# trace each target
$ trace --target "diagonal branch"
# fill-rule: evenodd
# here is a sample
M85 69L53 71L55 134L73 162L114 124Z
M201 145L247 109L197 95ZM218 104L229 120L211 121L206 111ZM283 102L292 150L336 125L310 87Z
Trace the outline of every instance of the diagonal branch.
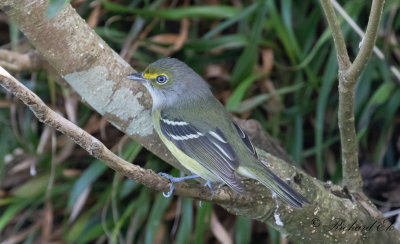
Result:
M321 4L327 19L330 29L331 27L332 34L337 52L337 57L339 66L339 70L347 70L351 63L348 54L344 38L340 27L340 23L337 17L333 7L330 0L321 0Z
M385 0L373 0L371 10L367 27L365 35L363 39L361 48L354 61L346 72L345 79L349 82L356 83L361 73L364 69L368 62L373 50L376 41L378 29L383 9L384 4Z

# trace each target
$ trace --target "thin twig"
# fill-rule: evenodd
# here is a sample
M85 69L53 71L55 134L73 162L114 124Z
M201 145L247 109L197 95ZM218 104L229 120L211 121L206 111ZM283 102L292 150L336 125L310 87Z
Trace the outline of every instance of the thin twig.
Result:
M345 70L349 68L351 63L348 54L346 46L342 32L340 27L340 23L337 18L333 7L330 1L331 0L321 0L321 4L327 19L330 28L332 32L332 34L337 52L338 63L339 65L339 70Z
M339 3L335 0L331 0L332 3L334 7L337 11L346 21L352 28L361 38L362 39L364 39L365 34L362 30L357 24L347 13ZM385 55L383 53L375 44L373 51L377 56L380 60L386 61ZM392 73L397 79L400 83L400 73L394 65L390 65L389 68Z
M365 36L362 42L362 45L359 52L356 57L354 61L350 67L346 72L345 77L346 81L349 82L355 83L359 77L361 73L367 64L371 55L376 41L377 33L381 17L384 4L385 0L373 0L370 14Z
M357 24L347 13L339 3L335 0L331 0L333 6L337 11L359 36L363 39L365 35L364 31L360 28ZM384 59L384 55L380 49L375 46L374 49L375 54L381 59Z

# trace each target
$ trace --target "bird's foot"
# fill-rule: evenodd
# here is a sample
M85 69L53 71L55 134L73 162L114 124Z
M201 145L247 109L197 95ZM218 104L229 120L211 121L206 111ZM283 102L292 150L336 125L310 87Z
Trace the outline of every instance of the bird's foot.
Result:
M203 185L206 186L210 189L211 193L211 199L212 199L214 195L214 191L210 180L209 180ZM202 207L202 201L199 201L199 207Z
M212 199L214 195L214 191L213 188L211 184L211 182L209 179L205 184L204 186L208 186L209 190L210 188L211 193L211 197Z
M169 191L166 193L163 192L163 196L165 197L169 197L172 196L174 188L175 188L175 183L185 180L200 177L197 175L192 175L181 177L174 177L166 173L161 173L163 172L159 173L158 174L167 178L171 181L171 185Z

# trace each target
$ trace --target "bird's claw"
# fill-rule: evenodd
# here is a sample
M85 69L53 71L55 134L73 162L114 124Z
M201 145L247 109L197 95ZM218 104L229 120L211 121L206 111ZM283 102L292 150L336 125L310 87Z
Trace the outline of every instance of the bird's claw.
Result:
M175 185L175 183L173 182L171 182L170 190L166 193L162 192L162 193L164 197L168 198L172 196Z
M212 199L214 195L214 191L212 186L211 181L208 180L204 185L205 186L206 186L210 189L211 193L211 199ZM202 201L199 201L199 207L202 207Z
M196 178L200 176L196 175L193 175L181 177L174 177L166 173L161 172L157 174L165 177L171 181L171 185L169 191L166 193L163 192L163 196L167 198L172 196L175 187L175 183L188 179Z
M211 197L212 199L214 195L214 191L213 188L211 184L211 181L208 180L205 184L204 186L206 186L210 189L211 193Z

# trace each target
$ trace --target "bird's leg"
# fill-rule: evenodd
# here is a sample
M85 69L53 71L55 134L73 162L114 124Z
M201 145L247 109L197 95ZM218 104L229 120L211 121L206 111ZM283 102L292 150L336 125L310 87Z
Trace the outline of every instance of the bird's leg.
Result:
M210 180L207 180L207 181L204 186L206 186L210 189L211 193L211 199L212 199L214 195L214 191ZM202 201L199 201L199 207L202 207Z
M167 178L171 181L171 183L170 190L166 194L163 192L164 197L170 197L172 195L175 185L175 183L185 180L200 177L197 175L192 175L181 177L174 177L166 173L161 173L163 172L159 173L158 174Z
M213 188L211 184L211 182L209 179L205 184L204 186L208 186L211 192L211 197L212 199L214 195L214 191Z

